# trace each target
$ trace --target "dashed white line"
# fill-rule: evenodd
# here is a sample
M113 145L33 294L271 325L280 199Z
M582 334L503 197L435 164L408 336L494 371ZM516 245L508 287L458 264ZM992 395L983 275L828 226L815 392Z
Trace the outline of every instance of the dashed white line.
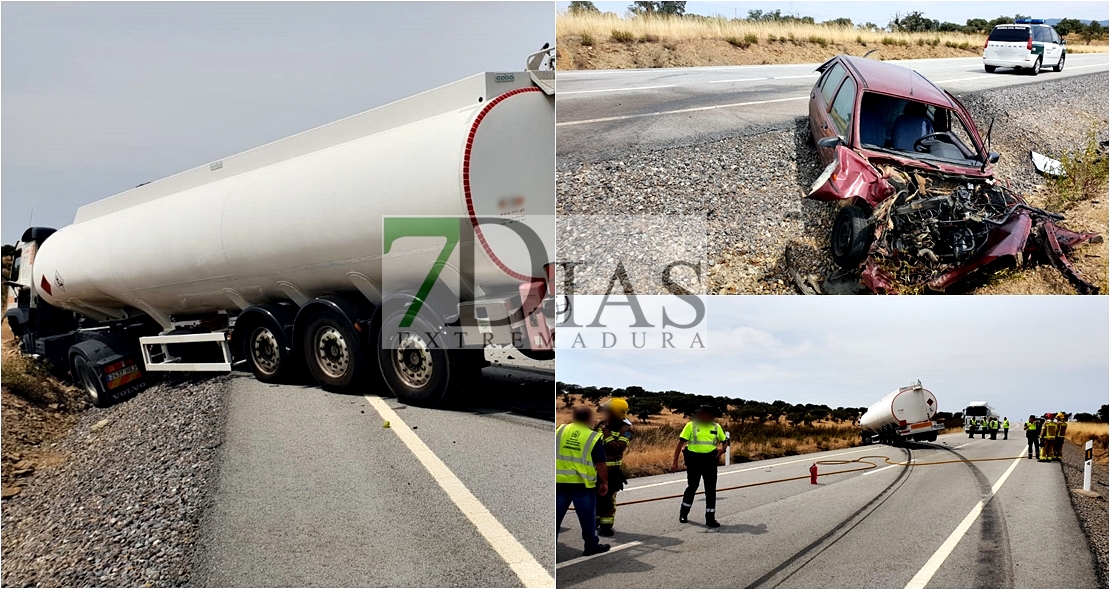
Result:
M716 83L729 83L740 82L757 81L771 79L766 77L761 77L759 78L744 78L734 79L716 80L712 80L707 83Z
M608 552L587 556L583 556L555 564L557 569L590 560L601 556L606 555L628 548L642 544L640 541L635 541L612 547Z
M518 577L525 587L554 588L555 580L526 548L512 535L450 469L407 425L380 397L363 396L383 419L389 422L391 429L416 457L445 493Z
M971 511L942 544L906 586L907 589L924 589L964 536L981 513L987 502L989 502L1002 486L1017 466L1026 455L1026 449L1023 450L1010 466L992 487L990 492L985 498L981 499Z
M675 87L677 85L671 84L669 85L659 85L636 87L615 88L586 90L570 91L565 91L558 93L561 95L586 94L595 93L620 92L630 92L635 91L655 89Z
M802 96L768 100L726 104L665 111L659 111L629 115L618 116L572 121L557 122L556 126L566 126L625 120L648 117L704 111L717 109L730 108L775 103L808 99L808 95Z
M869 470L863 473L863 475L869 475L883 471L887 469L891 469L891 468L900 466L902 465L889 465L891 466L881 467L883 468Z

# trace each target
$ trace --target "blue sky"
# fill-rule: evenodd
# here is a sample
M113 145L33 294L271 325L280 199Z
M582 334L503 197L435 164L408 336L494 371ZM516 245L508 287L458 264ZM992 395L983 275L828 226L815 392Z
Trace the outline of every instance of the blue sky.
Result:
M708 16L745 17L748 11L754 9L769 11L780 10L784 13L815 17L818 22L843 17L851 18L854 23L872 22L884 27L897 12L921 11L929 18L963 24L970 18L993 18L1001 15L1028 14L1036 18L1078 18L1084 20L1106 20L1110 14L1110 5L1106 2L1028 2L1024 1L986 2L953 1L947 2L909 2L899 1L867 2L687 2L686 9L688 13ZM632 2L594 2L599 10L615 12L623 16ZM561 1L556 3L560 10L565 9L569 2Z
M523 70L525 56L554 40L554 7L550 2L472 3L100 3L4 2L0 8L2 55L2 240L10 244L20 237L34 208L34 225L61 227L72 222L77 207L121 191L486 70Z
M822 403L832 406L868 406L893 390L918 379L937 396L941 411L960 411L969 401L987 401L1009 418L1050 411L1093 412L1110 397L1108 378L1108 305L1105 297L959 296L931 297L824 297L722 296L708 298L709 343L706 351L590 350L558 350L557 371L559 381L584 385L619 387L638 385L649 390L670 390L769 401L780 399L793 403Z

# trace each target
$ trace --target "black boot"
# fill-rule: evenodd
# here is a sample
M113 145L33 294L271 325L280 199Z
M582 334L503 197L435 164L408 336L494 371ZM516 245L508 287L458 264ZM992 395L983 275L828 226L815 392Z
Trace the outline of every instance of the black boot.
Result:
M715 520L715 517L713 513L706 513L706 526L710 528L718 528L721 526L719 522Z
M593 548L586 549L583 554L585 556L590 556L606 552L610 550L610 544L600 544Z
M609 524L600 524L598 530L598 535L602 537L610 537L614 536L614 532L613 525Z
M685 507L681 507L680 512L679 519L680 523L687 523L688 519L689 509Z

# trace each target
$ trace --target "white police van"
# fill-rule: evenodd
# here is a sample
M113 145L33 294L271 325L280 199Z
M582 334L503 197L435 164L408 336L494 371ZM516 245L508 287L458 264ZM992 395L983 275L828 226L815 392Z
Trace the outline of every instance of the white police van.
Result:
M1046 25L1042 19L1017 19L1014 24L1004 24L995 26L988 37L984 47L983 59L985 72L991 73L1000 67L1024 70L1036 76L1041 68L1048 67L1058 72L1063 70L1066 57L1066 41L1050 26Z

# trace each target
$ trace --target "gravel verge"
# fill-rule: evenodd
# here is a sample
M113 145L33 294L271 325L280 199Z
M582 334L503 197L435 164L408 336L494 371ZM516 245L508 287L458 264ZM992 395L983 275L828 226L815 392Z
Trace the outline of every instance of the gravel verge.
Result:
M1094 464L1092 468L1092 491L1099 493L1100 498L1089 497L1070 491L1083 488L1084 456L1084 449L1068 440L1063 447L1061 462L1066 485L1071 501L1088 541L1101 587L1108 587L1108 560L1110 556L1108 545L1110 538L1110 514L1108 508L1110 469L1105 465Z
M72 430L53 449L64 458L60 464L36 474L20 494L2 504L2 586L90 587L186 586L199 519L209 498L209 484L214 482L215 450L219 447L228 377L207 379L177 379L160 382L131 399L105 409L93 408L84 413Z
M707 294L796 294L791 266L822 281L840 279L843 274L830 258L826 247L835 211L833 206L801 198L822 170L813 148L808 145L808 119L799 116L791 126L729 137L712 137L700 142L582 162L564 158L557 167L557 214L562 215L704 215L707 221ZM1096 125L1103 140L1107 133L1107 74L1100 73L961 95L983 131L994 116L991 149L1004 153L997 168L998 176L1022 193L1034 193L1044 180L1034 172L1027 153L1032 149L1048 154L1060 154L1072 148ZM1105 267L1105 244L1099 248L1083 246L1081 252ZM1073 292L1064 280L1054 286L1061 292ZM640 245L665 250L668 244ZM1072 227L1094 231L1106 231L1099 227ZM1097 204L1105 218L1106 203Z

